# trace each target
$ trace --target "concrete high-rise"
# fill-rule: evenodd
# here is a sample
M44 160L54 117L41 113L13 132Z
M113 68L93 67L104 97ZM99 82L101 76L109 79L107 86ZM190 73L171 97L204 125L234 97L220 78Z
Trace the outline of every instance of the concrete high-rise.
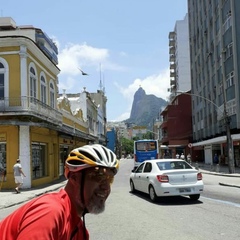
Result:
M175 26L173 31L169 33L169 52L170 58L169 56L170 66L170 83L171 87L170 90L171 94L170 98L174 97L177 91L188 91L191 89L190 70L190 65L189 42L188 19L187 13L183 20L176 21Z
M226 149L226 123L229 119L230 124L231 134L234 146L232 152L234 155L235 164L239 165L240 155L239 140L240 142L240 84L239 80L240 62L240 26L237 22L239 18L237 14L240 12L240 0L224 0L204 1L188 0L189 28L191 72L192 115L193 133L193 147L199 147L204 153L205 162L212 163L213 154L216 153L222 156L223 163L227 163L229 154Z

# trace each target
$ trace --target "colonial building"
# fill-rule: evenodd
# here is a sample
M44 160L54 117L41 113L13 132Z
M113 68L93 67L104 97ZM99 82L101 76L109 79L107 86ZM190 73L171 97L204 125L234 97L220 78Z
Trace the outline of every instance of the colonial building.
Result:
M2 188L14 188L13 166L19 157L26 176L23 187L28 188L42 184L49 183L63 175L64 169L64 162L71 149L92 142L98 142L98 130L94 131L94 123L98 121L98 115L97 108L94 104L95 111L85 117L83 114L88 105L87 103L91 97L90 96L79 104L75 109L71 109L71 101L66 97L58 98L58 75L61 70L57 67L58 61L57 55L58 51L57 47L54 43L41 29L30 26L17 26L13 19L8 17L2 17L0 20L0 154L1 184ZM101 118L107 118L103 114Z

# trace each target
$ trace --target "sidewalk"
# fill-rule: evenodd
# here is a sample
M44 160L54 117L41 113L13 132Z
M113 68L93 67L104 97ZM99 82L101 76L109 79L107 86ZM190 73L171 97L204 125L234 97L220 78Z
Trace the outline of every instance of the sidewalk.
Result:
M219 176L221 176L221 180L219 183L219 185L227 186L232 187L236 187L240 188L240 167L235 167L235 173L230 174L228 166L214 166L209 164L199 163L198 164L194 163L192 165L199 168L199 172L200 171L204 174L209 174Z
M21 193L17 195L13 188L13 190L1 190L0 193L0 209L9 207L23 203L43 194L50 192L59 190L59 189L64 187L67 181L68 180L62 179L60 179L52 184L48 184L41 187L34 188L28 189L21 189Z
M49 192L56 191L65 186L67 180L63 179L61 179L50 185L50 184L41 187L28 189L22 189L21 193L20 194L16 194L14 190L1 190L0 193L0 209L6 208L9 207L23 203L30 200L31 199L41 195ZM236 187L240 188L240 169L238 166L235 170L235 174L229 174L229 171L227 166L220 166L219 169L214 169L213 166L201 163L196 164L196 163L191 164L195 167L198 167L200 171L204 174L210 174L214 175L221 176L221 180L219 183L220 185L232 187Z

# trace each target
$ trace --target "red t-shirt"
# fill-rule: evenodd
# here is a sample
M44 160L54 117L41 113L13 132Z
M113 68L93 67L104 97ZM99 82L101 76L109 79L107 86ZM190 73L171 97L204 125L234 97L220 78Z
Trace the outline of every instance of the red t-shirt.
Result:
M76 211L72 205L68 195L64 189L63 189L56 193L52 193L43 195L30 201L15 211L0 222L0 240L34 240L32 239L41 240L69 240L77 226L78 230L72 239L75 240L89 240L89 235L87 229L84 237L84 232L83 223L81 219L77 215Z

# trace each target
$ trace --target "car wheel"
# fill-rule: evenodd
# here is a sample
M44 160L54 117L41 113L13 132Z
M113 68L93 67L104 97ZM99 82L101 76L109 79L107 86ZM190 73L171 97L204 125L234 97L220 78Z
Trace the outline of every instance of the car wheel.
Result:
M191 200L196 201L199 199L200 195L201 194L193 194L195 195L191 195L189 196Z
M136 191L134 185L134 184L132 180L130 180L130 188L132 193L134 193Z
M149 195L152 202L155 202L157 199L158 198L156 194L153 186L151 184L149 187Z

